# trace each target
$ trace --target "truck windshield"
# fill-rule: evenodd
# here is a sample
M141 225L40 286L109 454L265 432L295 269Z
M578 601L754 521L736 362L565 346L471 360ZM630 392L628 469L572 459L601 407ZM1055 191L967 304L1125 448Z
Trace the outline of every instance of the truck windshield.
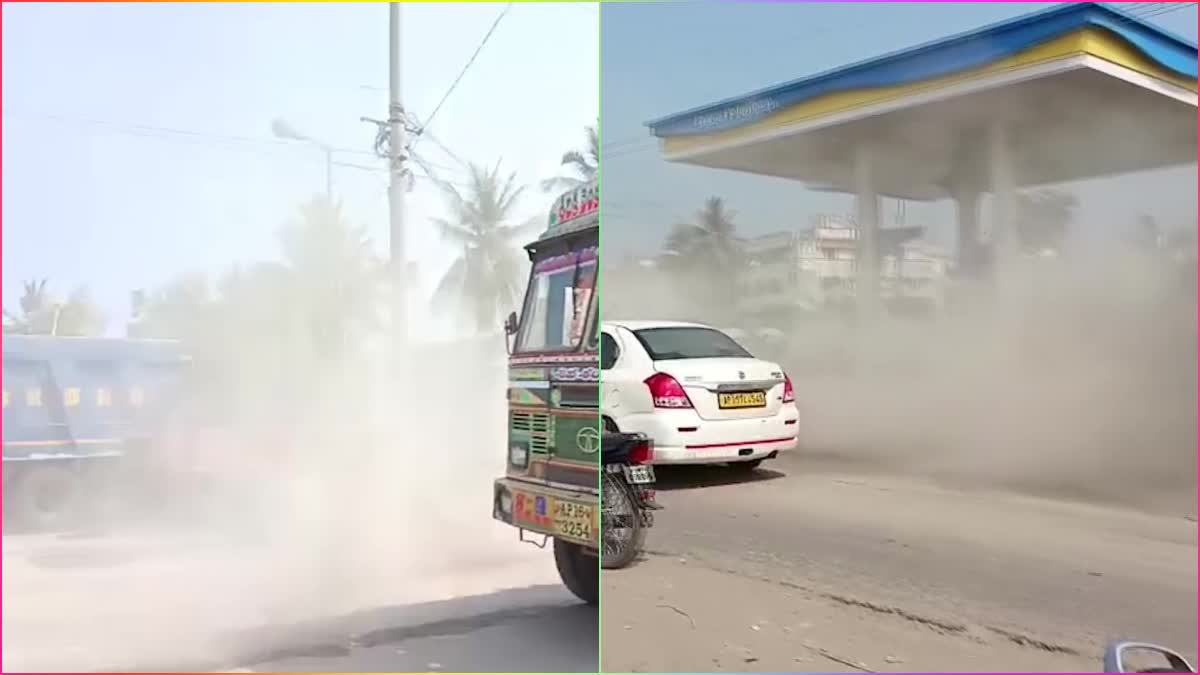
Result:
M597 247L547 257L535 261L531 280L528 289L515 348L516 352L531 353L573 350L578 347L585 331L596 275Z

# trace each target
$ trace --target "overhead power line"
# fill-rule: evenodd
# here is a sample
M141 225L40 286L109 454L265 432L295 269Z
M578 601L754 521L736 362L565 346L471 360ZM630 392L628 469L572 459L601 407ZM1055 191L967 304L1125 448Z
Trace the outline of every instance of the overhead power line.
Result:
M472 66L486 44L494 33L499 24L512 8L514 2L509 2L501 11L483 37L466 63L433 110L426 122L425 127L429 126L455 89ZM419 136L423 131L424 127L418 132Z
M1166 6L1136 15L1140 18L1147 18L1160 16L1184 9L1197 6L1197 2L1190 2L1188 3L1161 3Z
M1126 2L1119 4L1118 8L1130 15L1140 19L1145 19L1164 15L1187 8L1195 7L1197 2Z
M621 149L625 147L644 144L653 140L655 138L646 134L628 138L621 140L602 143L601 150L605 151Z
M1167 3L1161 2L1124 2L1116 4L1117 8L1127 13L1136 15L1142 12L1160 7Z
M422 123L418 115L410 111L406 111L406 115L411 119L414 127L413 134L418 138L422 136L426 137L454 161L465 168L470 165L453 151L428 129L428 123ZM415 138L409 147L411 151L416 142Z
M658 146L657 143L649 143L645 145L619 149L615 151L606 151L602 150L601 155L602 161L614 159L618 159L653 151L657 150Z
M221 134L187 129L126 122L118 122L88 118L63 116L49 113L26 113L7 109L2 112L7 116L26 117L59 123L104 128L126 134L152 138L177 137L212 143L254 145L262 147L283 148L295 147L295 143L290 141L256 137ZM369 151L335 147L330 149L335 153L369 156L375 156Z

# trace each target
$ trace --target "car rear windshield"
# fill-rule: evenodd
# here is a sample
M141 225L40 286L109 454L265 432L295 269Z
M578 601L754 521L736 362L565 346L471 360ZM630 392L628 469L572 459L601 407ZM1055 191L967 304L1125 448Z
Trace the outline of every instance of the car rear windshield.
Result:
M635 334L652 359L656 361L667 360L709 358L752 358L751 354L731 338L723 333L714 329L694 327L666 327L635 330Z

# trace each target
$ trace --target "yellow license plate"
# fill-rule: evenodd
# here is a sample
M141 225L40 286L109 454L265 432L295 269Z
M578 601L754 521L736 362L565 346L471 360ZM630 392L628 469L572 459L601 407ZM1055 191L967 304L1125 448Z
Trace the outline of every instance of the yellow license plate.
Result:
M553 505L553 520L555 532L567 538L584 541L591 541L593 536L594 510L592 506L566 501L555 501Z
M721 409L758 408L766 406L766 395L765 391L755 391L753 392L738 392L718 393L718 404Z

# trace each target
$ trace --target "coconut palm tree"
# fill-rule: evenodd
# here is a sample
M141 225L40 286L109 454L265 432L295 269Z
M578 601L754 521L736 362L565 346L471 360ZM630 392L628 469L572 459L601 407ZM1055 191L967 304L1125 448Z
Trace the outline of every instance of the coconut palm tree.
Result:
M695 214L693 221L676 224L671 230L667 239L665 249L690 264L716 265L721 270L728 271L735 264L740 249L736 235L736 226L733 219L735 214L727 208L722 198L714 196L707 199L703 208Z
M3 313L6 321L5 332L10 333L35 333L34 325L52 303L48 290L48 278L23 281L23 291L19 300L20 314L5 309Z
M102 334L106 322L103 314L92 301L86 289L80 288L75 291L64 301L60 301L50 292L48 280L43 278L23 282L23 292L19 301L20 315L4 309L5 333L76 336L88 336Z
M515 308L520 298L522 278L527 264L520 248L541 225L541 218L517 220L516 210L525 188L516 185L515 174L501 175L499 164L489 169L472 164L468 166L469 178L463 192L450 183L440 183L450 216L431 220L442 238L461 252L442 278L433 295L433 302L436 308L456 308L470 317L480 331L498 327L503 313Z
M43 278L39 280L31 280L23 282L23 293L19 303L23 313L27 315L35 314L45 309L50 303L50 295L48 289L48 279Z
M598 177L599 171L600 151L597 124L585 127L587 139L587 147L582 150L571 150L564 153L561 159L561 165L569 168L569 175L556 176L542 182L541 186L544 191L566 190L594 180Z
M305 317L313 342L319 353L329 356L341 349L349 338L378 326L380 301L384 269L364 228L347 222L340 205L318 197L301 207L298 219L285 226L279 234L283 262L279 267L257 265L254 277L263 284L275 287L282 296L277 299L295 317Z
M299 209L298 216L279 230L280 260L232 267L218 279L213 292L204 278L183 277L147 295L136 329L140 336L183 338L201 348L230 339L242 345L260 338L282 350L293 347L332 358L351 337L376 326L384 270L363 228L348 223L340 206L322 197L313 199Z
M733 277L740 257L740 248L735 232L734 213L727 208L722 198L713 196L707 199L703 208L696 213L692 221L679 223L672 227L665 242L662 260L663 269L685 280L691 300L703 304L710 303L713 298L720 298L725 306L732 302L736 281Z

